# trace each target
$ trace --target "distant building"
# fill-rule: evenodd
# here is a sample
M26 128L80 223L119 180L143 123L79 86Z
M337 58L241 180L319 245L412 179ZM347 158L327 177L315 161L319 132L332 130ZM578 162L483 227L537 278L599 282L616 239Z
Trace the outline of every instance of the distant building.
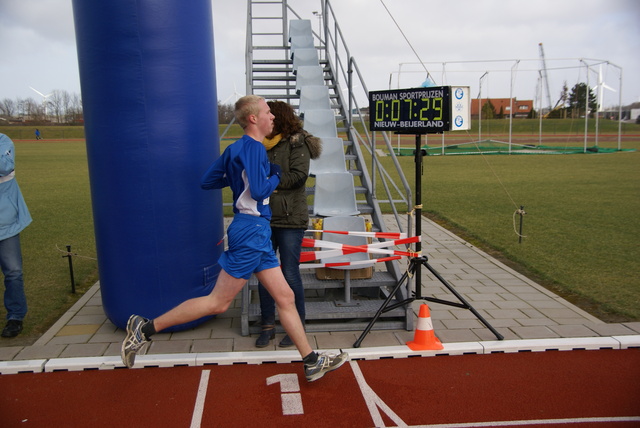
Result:
M489 101L493 106L497 117L501 111L506 119L511 115L511 99L507 98L484 98L482 99L471 99L471 117L475 119L479 118L480 106L480 101L483 106ZM533 109L533 100L518 100L513 97L513 107L514 111L513 116L515 118L527 118Z

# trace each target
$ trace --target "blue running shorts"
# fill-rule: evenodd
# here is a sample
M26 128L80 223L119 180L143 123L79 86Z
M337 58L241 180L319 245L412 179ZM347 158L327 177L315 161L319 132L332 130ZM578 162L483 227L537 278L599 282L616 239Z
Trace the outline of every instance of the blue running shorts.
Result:
M219 264L228 274L235 278L249 279L252 274L263 270L281 266L272 246L270 222L266 218L237 213L227 230L228 248L220 257Z

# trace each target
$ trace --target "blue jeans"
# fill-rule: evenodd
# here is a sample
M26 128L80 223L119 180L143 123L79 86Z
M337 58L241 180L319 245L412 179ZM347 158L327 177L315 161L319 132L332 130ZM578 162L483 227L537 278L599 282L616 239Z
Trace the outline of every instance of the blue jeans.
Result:
M281 267L284 277L293 291L295 298L295 304L299 315L303 323L305 322L305 305L304 290L300 273L299 263L302 241L305 229L303 228L275 228L271 227L272 232L271 239L274 251L279 252ZM263 286L259 283L259 292L262 322L262 325L274 325L275 321L275 301Z
M17 235L0 241L0 269L3 271L5 288L4 297L4 304L7 311L7 320L23 320L27 312L27 303L24 291L22 264L22 256L19 235Z

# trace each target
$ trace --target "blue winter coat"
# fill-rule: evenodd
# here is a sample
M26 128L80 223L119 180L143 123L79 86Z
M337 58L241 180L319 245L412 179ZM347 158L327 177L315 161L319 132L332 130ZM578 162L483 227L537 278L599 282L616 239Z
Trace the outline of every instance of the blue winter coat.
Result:
M14 236L18 234L31 223L32 219L15 177L15 151L13 141L7 136L0 133L0 241Z

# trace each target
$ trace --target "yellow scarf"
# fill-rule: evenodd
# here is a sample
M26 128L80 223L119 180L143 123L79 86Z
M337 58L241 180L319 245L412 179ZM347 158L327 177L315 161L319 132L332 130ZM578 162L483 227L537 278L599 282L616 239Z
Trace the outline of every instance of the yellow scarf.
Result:
M262 142L266 149L268 151L280 142L282 138L282 134L277 134L277 135L270 139L269 138L265 138Z

